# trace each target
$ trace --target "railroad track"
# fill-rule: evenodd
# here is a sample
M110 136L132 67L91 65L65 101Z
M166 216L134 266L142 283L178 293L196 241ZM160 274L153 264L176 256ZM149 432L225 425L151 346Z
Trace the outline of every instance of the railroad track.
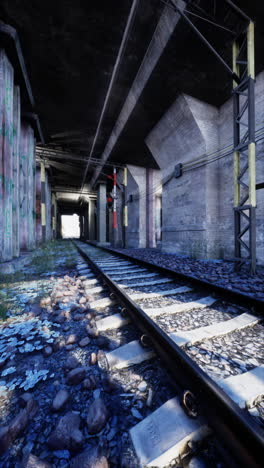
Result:
M131 430L131 435L136 452L142 466L164 466L184 452L187 443L205 437L211 428L223 445L225 458L230 461L228 466L262 466L264 439L264 354L263 345L264 329L261 316L262 306L260 302L218 288L213 290L212 286L180 276L166 269L149 265L144 262L78 241L75 245L82 256L88 262L98 278L91 277L86 279L87 293L100 295L89 305L98 310L119 303L118 313L99 314L95 324L98 333L111 333L118 330L124 330L132 320L140 330L141 338L132 340L103 355L99 364L106 369L123 369L152 359L156 353L162 358L174 379L174 383L181 393L181 399L172 398Z

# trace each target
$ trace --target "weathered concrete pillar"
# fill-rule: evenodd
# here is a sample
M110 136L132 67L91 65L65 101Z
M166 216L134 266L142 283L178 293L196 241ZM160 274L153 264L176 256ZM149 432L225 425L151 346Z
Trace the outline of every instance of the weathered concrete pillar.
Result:
M97 241L100 243L106 243L106 183L101 182L98 184L97 193Z
M42 242L42 230L41 209L41 169L39 165L36 169L36 209L35 207L36 215L36 241L38 245Z
M51 189L48 175L48 171L46 170L45 190L46 211L46 239L47 241L52 239L52 204Z
M154 248L156 246L155 237L155 216L154 212L155 206L155 199L154 178L153 169L148 168L146 171L146 198L147 196L146 205L146 247L150 248Z
M13 176L13 97L14 73L13 68L6 55L4 50L0 50L0 256L2 261L9 260L13 257L13 253L12 231L13 229L12 214L12 198Z
M20 141L20 248L26 250L32 250L35 246L35 201L36 197L35 174L35 147L34 132L30 125L26 122L22 122L21 126Z
M87 240L89 235L89 217L88 210L89 205L87 200L85 200L83 206L83 214L82 212L83 220L83 236L84 240Z
M42 236L42 241L45 242L46 240L46 173L45 166L44 162L41 162L41 216Z
M81 213L79 216L80 233L80 238L83 238L83 216Z
M142 248L146 247L146 168L128 165L127 195L128 201L128 213L127 242L127 247L138 248Z
M91 200L90 198L88 206L89 226L89 232L88 236L89 240L95 240L95 200Z
M54 193L52 193L52 228L52 238L55 239L56 237L56 230L57 212L57 205L56 194Z
M20 224L20 210L19 187L19 174L20 170L19 153L20 132L21 118L20 93L20 88L17 86L14 87L13 116L13 181L12 185L13 189L12 204L12 220L13 242L13 256L15 257L19 256L20 250L19 242Z

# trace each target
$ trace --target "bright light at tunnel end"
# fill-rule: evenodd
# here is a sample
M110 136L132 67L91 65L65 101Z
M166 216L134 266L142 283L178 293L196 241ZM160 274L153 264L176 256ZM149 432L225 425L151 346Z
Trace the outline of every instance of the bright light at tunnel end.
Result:
M80 233L79 216L76 214L72 215L62 215L61 218L61 230L62 238L78 238L80 237Z

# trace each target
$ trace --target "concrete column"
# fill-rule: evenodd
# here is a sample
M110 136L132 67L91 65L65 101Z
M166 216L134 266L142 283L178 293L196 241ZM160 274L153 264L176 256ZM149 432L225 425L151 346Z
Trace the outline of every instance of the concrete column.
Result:
M127 242L127 247L138 248L146 248L146 174L146 168L128 165L128 183L127 187L128 207L128 223L126 240Z
M41 162L41 215L42 235L42 241L45 242L46 240L46 181L45 183L46 178L46 174L44 162Z
M88 212L89 222L88 221L89 229L89 234L88 236L89 240L95 240L95 200L89 200L88 208Z
M80 232L80 238L84 237L83 236L83 216L82 214L80 215L79 216Z
M36 215L36 238L37 244L38 244L42 242L42 233L41 212L41 171L40 167L37 167L36 170L36 209L35 207Z
M87 240L89 236L89 216L88 209L89 211L89 206L88 202L85 206L84 211L84 216L83 214L84 222L83 231L84 239Z
M52 193L52 236L54 240L56 237L56 216L57 207L56 194L54 193Z
M20 250L19 242L20 224L20 211L19 188L19 173L20 169L19 158L19 150L20 132L21 118L20 95L20 88L17 86L14 87L13 116L13 178L12 214L12 220L13 224L12 228L13 232L13 256L15 257L19 256Z
M0 50L0 256L2 261L9 260L13 257L12 227L12 198L13 176L13 169L12 165L13 159L13 98L14 73L13 68L6 55L4 50Z
M34 132L30 125L26 122L22 122L21 126L20 141L20 245L21 249L32 250L35 246L35 214L36 216L35 207L36 194L35 175L36 170L35 167L35 147Z
M46 202L46 240L51 240L52 238L52 204L51 189L49 180L48 176L48 172L46 172L46 182L45 186L46 194L45 198Z
M146 204L146 245L148 248L152 248L156 246L155 237L155 219L154 215L155 199L154 188L153 179L154 181L153 174L153 169L146 169L146 199L147 197Z
M106 184L104 183L100 183L98 184L97 193L97 241L100 243L106 243Z

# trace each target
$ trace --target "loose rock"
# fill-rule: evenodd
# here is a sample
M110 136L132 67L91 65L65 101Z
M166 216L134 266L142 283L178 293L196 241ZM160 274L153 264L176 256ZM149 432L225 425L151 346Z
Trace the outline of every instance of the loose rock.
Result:
M86 372L86 369L83 367L77 367L68 373L67 378L67 383L70 385L76 385L80 383L84 380Z
M100 455L99 452L98 448L93 448L91 449L85 450L85 451L73 458L69 464L69 468L109 468L109 465L107 459L104 455Z
M94 401L89 408L87 416L87 420L86 420L88 428L88 432L91 434L95 434L101 431L101 430L105 425L109 416L108 411L102 399L100 398L99 398L95 400Z
M25 468L52 468L52 464L51 466L49 463L42 460L32 454L30 454L28 459L26 463L22 466Z
M87 337L83 338L79 343L80 348L81 347L85 347L90 343L90 339Z
M73 356L69 356L66 361L65 366L66 369L72 369L76 368L79 364L79 362L77 358Z
M78 450L82 446L83 442L83 435L79 429L80 421L80 416L72 412L68 412L67 414L60 419L55 429L48 440L48 445L51 449L58 450L68 449L69 450Z
M53 350L51 346L47 346L43 349L43 353L45 357L49 357L53 352Z
M53 401L52 405L52 409L55 411L59 411L65 406L68 401L70 397L70 395L68 391L63 389L61 389L56 395Z
M90 363L91 365L95 365L97 362L97 357L96 353L92 352L94 353L91 353L90 358Z
M76 334L71 334L67 336L66 339L66 345L73 344L75 344L77 340L77 338Z

